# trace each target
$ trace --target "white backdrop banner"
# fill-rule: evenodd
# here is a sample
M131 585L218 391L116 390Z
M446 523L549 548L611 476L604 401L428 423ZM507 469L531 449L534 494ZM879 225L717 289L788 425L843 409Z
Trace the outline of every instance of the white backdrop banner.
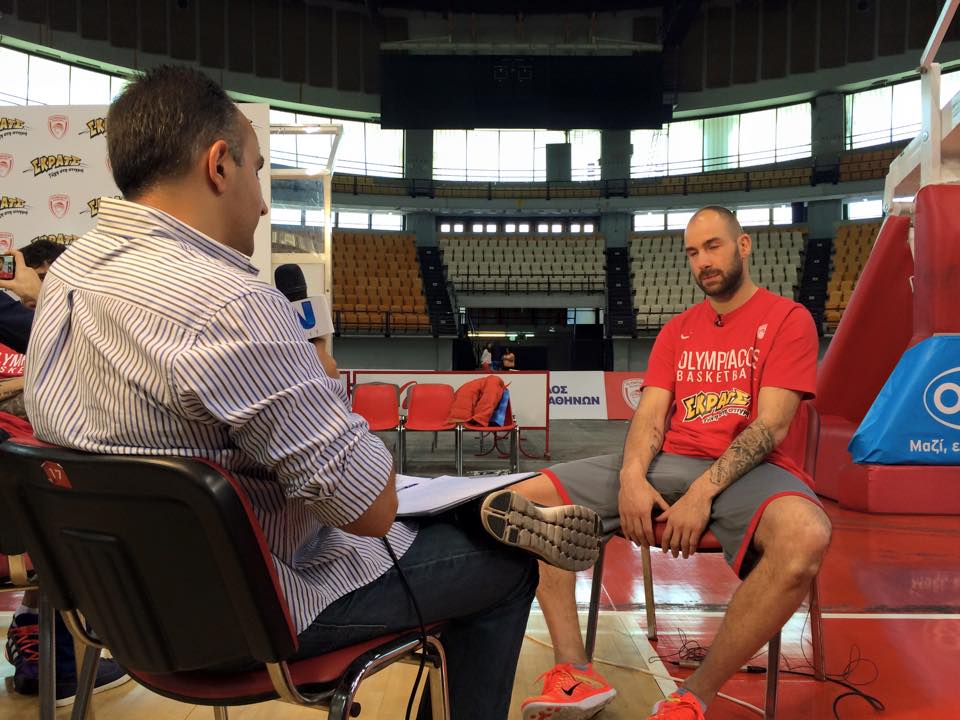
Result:
M550 373L550 419L607 419L607 406L604 379L604 373L600 371L556 371Z
M0 107L0 237L19 249L35 240L46 239L62 244L68 244L91 229L96 224L101 196L121 197L109 168L106 143L106 124L107 106L44 106L22 107ZM255 234L254 264L261 269L260 278L272 283L270 260L270 221L268 216L261 218ZM240 108L251 121L257 134L263 156L269 159L269 107L261 104L240 104ZM262 172L261 181L265 202L270 203L270 172Z

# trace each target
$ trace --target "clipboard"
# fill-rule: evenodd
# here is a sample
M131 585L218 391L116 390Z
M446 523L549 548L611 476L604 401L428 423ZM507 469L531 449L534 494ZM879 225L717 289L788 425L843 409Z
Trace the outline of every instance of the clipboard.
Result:
M430 478L405 475L396 475L396 483L398 502L397 518L435 515L491 492L537 475L536 471L522 473L499 475L462 476L444 475Z

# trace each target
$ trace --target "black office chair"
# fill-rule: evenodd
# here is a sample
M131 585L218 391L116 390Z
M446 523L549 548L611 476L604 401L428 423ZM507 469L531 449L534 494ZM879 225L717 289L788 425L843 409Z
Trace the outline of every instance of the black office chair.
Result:
M7 441L0 445L0 500L13 508L19 519L24 541L53 605L63 613L66 624L92 653L105 646L136 681L162 695L184 702L214 706L216 719L227 718L226 706L280 699L300 705L329 709L329 718L343 720L360 712L354 696L362 680L397 660L416 660L424 652L430 668L430 698L435 719L449 718L445 657L434 627L423 642L419 632L386 636L314 658L290 660L297 649L297 638L266 542L243 489L227 472L209 462L186 459L91 455L36 443ZM85 660L74 711L82 717L95 679L95 664ZM251 671L224 673L217 668L255 664Z

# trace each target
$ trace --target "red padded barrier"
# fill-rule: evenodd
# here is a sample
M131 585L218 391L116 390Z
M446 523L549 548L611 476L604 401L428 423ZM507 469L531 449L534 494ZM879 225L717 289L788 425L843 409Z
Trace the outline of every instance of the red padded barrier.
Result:
M914 333L911 345L934 334L960 333L960 313L958 309L957 294L960 284L960 185L931 185L921 189L916 197L915 236L920 240L916 243L914 282L915 296L913 321Z
M960 333L960 314L956 310L956 289L960 284L960 185L934 185L923 188L917 195L914 223L915 253L908 246L909 218L900 217L887 218L821 366L815 403L821 414L820 450L817 465L816 492L838 500L845 507L871 512L943 514L960 514L960 467L853 464L846 445L905 350L935 333Z
M888 217L884 223L820 367L818 374L816 406L822 417L835 415L856 423L861 421L909 343L913 330L913 296L910 285L910 277L913 273L913 259L908 243L909 217Z

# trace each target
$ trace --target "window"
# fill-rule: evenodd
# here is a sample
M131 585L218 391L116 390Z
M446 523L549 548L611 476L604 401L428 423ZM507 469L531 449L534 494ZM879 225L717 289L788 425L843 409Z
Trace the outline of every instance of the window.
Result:
M464 224L462 223L454 223L453 228L453 232L458 233L463 233L464 231Z
M523 233L530 233L530 223L518 223L518 232Z
M495 130L474 130L467 132L467 179L475 181L499 181L499 132Z
M551 223L551 233L563 233L563 227L562 223Z
M739 143L739 115L731 115L708 119L703 122L703 170L708 171L738 167Z
M569 229L570 233L580 233L581 231L581 224L579 223L571 223Z
M0 74L0 105L25 105L27 97L28 75L28 69L29 55L11 49L0 47L0 66L3 70Z
M308 209L305 212L305 224L306 226L322 228L324 225L324 214L322 210Z
M335 166L338 171L353 174L365 174L366 170L365 163L365 123L359 121L340 120L336 123L341 125L343 129L335 160Z
M812 151L811 141L812 133L812 107L810 103L777 108L776 113L776 162L782 162L810 156Z
M110 88L111 102L118 96L129 83L129 79L121 77L112 76L110 82Z
M365 174L386 177L403 177L404 149L404 134L402 130L385 130L377 123L365 123Z
M657 212L651 212L635 213L633 227L634 231L664 230L665 226L665 214L661 211Z
M29 105L64 105L69 103L69 75L70 69L68 65L36 56L29 56L27 97Z
M673 211L667 213L667 229L685 229L687 224L693 216L696 211Z
M595 231L595 225L592 223L585 223L583 227L584 232L587 233L594 233Z
M483 223L473 223L471 226L471 231L475 233L482 233L484 229Z
M379 230L403 230L403 215L391 213L373 213L371 216L371 228Z
M500 130L499 135L499 181L535 181L535 130Z
M70 105L98 105L109 104L111 100L110 83L110 76L73 66L70 71L69 100Z
M505 232L509 233L513 233L516 232L516 223L506 223L504 227Z
M569 139L571 146L571 180L600 180L601 134L599 130L574 130L569 133Z
M485 227L487 233L496 233L497 231L497 224L495 223L487 223Z
M738 220L742 226L770 225L770 207L763 207L761 208L737 208L736 215Z
M668 168L670 174L699 173L702 168L703 142L703 120L693 120L673 123L670 124L668 150Z
M538 233L547 233L549 229L549 227L547 223L538 223L536 227Z
M853 149L902 140L912 139L920 130L922 106L921 83L920 79L889 86L848 94L845 99L846 149ZM941 108L948 103L960 88L960 71L941 75L940 102Z
M272 225L303 225L301 208L286 208L274 206L270 210L270 220Z
M443 233L447 233L451 232L451 224L449 223L441 223L440 226L440 232Z
M466 131L460 130L435 130L433 148L433 177L437 179L462 181L467 179Z
M631 132L631 143L633 148L631 172L631 177L651 177L667 175L668 165L668 154L669 126L665 126L662 130L635 130Z
M774 225L779 225L792 224L793 220L793 213L791 205L780 205L772 208L772 221Z
M337 212L337 227L349 229L369 229L369 214L360 212Z
M747 113L740 115L739 139L740 167L774 163L776 159L777 137L777 109Z
M878 199L865 199L858 201L852 201L847 203L847 218L850 220L858 220L882 217L883 213L882 200Z

